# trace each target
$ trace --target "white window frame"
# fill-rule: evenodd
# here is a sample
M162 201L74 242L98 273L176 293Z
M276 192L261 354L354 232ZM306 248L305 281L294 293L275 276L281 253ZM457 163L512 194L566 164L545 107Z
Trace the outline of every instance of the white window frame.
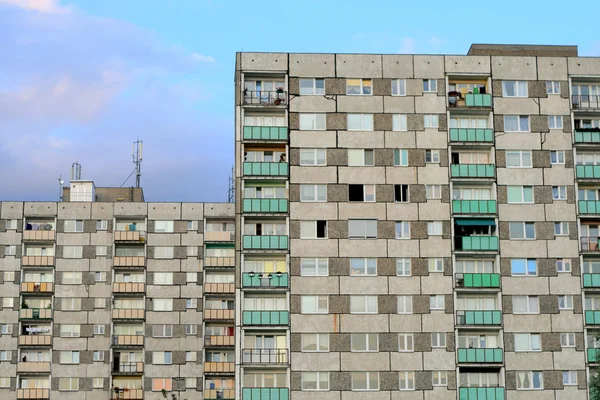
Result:
M13 329L13 325L11 324L6 323L0 325L0 335L12 335Z
M576 338L575 333L562 333L561 332L560 337L561 348L572 348L576 347Z
M308 184L300 184L300 202L327 202L327 185L321 184L312 185ZM307 195L305 198L307 188L313 190L313 198L309 198ZM321 189L321 194L323 194L322 190L324 187L324 198L319 196Z
M301 276L329 276L328 271L328 258L303 258L300 260L301 270ZM308 267L306 264L310 262L314 262L315 266L315 274L310 274L306 272Z
M62 257L66 259L80 259L82 258L83 246L63 246L63 255Z
M196 298L186 298L186 309L196 309L197 307L197 303L198 299Z
M79 378L73 377L69 377L67 378L59 378L59 391L78 391L79 389ZM64 386L67 381L69 385Z
M437 79L423 79L423 93L437 93Z
M544 388L544 381L543 372L541 371L518 371L516 372L517 390L543 390ZM528 379L531 385L533 385L534 381L533 375L535 374L539 374L539 381L541 385L542 386L538 388L532 387L534 386L528 387L519 387L519 382L521 381L520 376L526 375L524 374L528 375Z
M320 148L306 149L308 148L300 148L300 166L323 166L327 165L326 154L326 149Z
M370 167L375 165L374 158L375 160L374 151L371 149L348 149L348 166ZM367 161L367 156L368 151L372 154L371 158L373 163L368 165ZM350 161L351 158L360 158L360 163L356 164Z
M377 333L351 333L351 352L379 352L379 342ZM364 336L364 342L365 348L355 348L357 344L362 343L363 339L360 337ZM374 337L374 343L371 342ZM374 348L370 347L374 344Z
M189 336L193 336L197 335L197 325L195 324L185 324L185 328L184 326L185 331L185 335Z
M313 220L311 221L300 221L300 239L309 239L313 240L322 239L328 239L328 225L326 220L325 223L325 237L318 237L318 221Z
M378 299L376 295L354 295L350 297L350 314L378 314Z
M66 285L78 285L82 284L82 272L76 271L66 271L62 273L62 280L61 284Z
M352 391L379 391L380 386L379 381L379 372L370 371L360 372L356 371L351 373ZM364 374L366 384L366 388L355 388L355 381L358 376Z
M154 277L153 285L173 285L173 272L154 272L153 279Z
M172 352L170 351L153 351L152 354L152 364L155 365L172 365Z
M174 250L173 246L155 246L154 249L154 258L157 259L173 259L174 255ZM160 248L160 252L158 251Z
M398 351L401 352L414 352L414 334L412 333L400 333L398 334L399 340L399 344Z
M430 273L443 273L444 271L444 262L443 258L428 258L428 269Z
M561 165L565 164L565 151L563 150L554 150L550 152L551 160L551 165Z
M12 357L12 351L10 350L0 350L0 361L11 361Z
M93 352L93 361L95 362L99 362L104 361L104 357L105 355L103 350L97 350Z
M432 385L435 387L444 387L448 385L447 371L432 371Z
M505 132L530 132L531 127L530 120L530 115L504 115L504 122ZM516 130L511 130L507 129L507 125L514 125L514 122L508 124L508 119L513 119L511 118L516 118ZM525 119L526 123L522 123Z
M392 130L395 131L408 131L407 126L407 115L405 114L393 114L392 117Z
M59 359L59 363L62 364L79 364L80 362L80 352L78 351L73 351L67 350L69 351L60 351Z
M561 115L549 115L548 118L548 125L550 130L562 130L563 128L563 116Z
M187 272L186 275L186 282L189 283L197 283L198 281L198 273L196 272Z
M16 256L16 252L17 246L15 245L6 245L5 248L5 256Z
M404 391L415 390L415 379L414 372L412 371L400 371L399 374L399 389L400 391Z
M407 149L394 149L394 166L397 166L404 167L408 166L408 153Z
M347 131L374 131L374 118L373 114L365 113L347 113ZM351 119L352 123L353 127L351 127ZM353 124L356 123L356 125Z
M94 274L94 278L95 282L106 282L106 272L100 271L96 271Z
M94 301L94 307L97 309L105 309L106 307L106 298L95 298Z
M300 95L306 95L310 96L325 95L325 78L299 78L299 91ZM307 83L312 83L311 90L306 90L309 88L305 85L303 89L302 82ZM317 81L322 82L322 88L317 87Z
M567 199L567 187L565 186L552 186L552 194L553 200L560 201L566 201Z
M438 114L424 114L424 128L428 128L435 129L439 128L439 118Z
M97 220L96 223L96 230L99 231L103 231L108 229L108 220Z
M328 314L329 310L328 295L301 295L301 314ZM321 307L320 302L325 302L327 306ZM314 302L314 309L312 306L313 304L310 304L310 302Z
M188 220L187 223L187 231L197 231L198 229L198 221L196 220Z
M346 95L353 96L373 96L373 80L370 78L346 78ZM350 87L355 87L358 85L350 85L348 81L360 81L358 88L359 93L350 93ZM368 85L366 84L368 81Z
M377 276L377 258L350 258L349 262L350 264L350 276L366 277L369 276ZM372 271L374 265L374 272ZM360 263L362 265L356 265Z
M407 240L411 239L410 230L410 221L396 221L395 226L395 239L400 240ZM400 229L397 228L400 226Z
M193 351L186 351L186 363L189 362L196 362L197 360L197 352Z
M560 85L560 81L546 81L546 93L550 95L552 94L557 95L561 94Z
M84 230L84 221L82 220L65 220L64 223L64 232L67 233L82 233Z
M542 348L541 335L538 333L525 333L519 332L514 334L514 352L541 352ZM527 346L524 348L518 348L517 344L520 338L522 341L527 342Z
M412 274L411 259L406 257L402 257L400 258L396 258L396 276L412 276Z
M577 371L573 370L569 370L571 371L563 371L563 385L566 386L577 386Z
M506 160L506 168L532 168L532 152L529 150L525 151L507 150L505 154ZM519 155L519 165L509 165L509 154L515 155ZM528 163L525 162L528 161Z
M157 312L172 312L173 310L173 299L171 298L153 298L152 301L152 311Z
M404 79L392 79L391 84L391 90L392 96L406 96L406 80Z
M444 332L433 332L435 333L431 333L431 344L432 348L446 348L446 333Z
M533 222L524 222L510 221L509 224L509 239L512 240L535 240L536 238L535 223ZM513 226L515 226L515 224L522 224L523 236L524 237L519 237L513 236ZM527 237L527 226L532 224L533 228L533 237Z
M301 333L301 352L315 353L318 352L329 352L330 343L329 342L329 333ZM307 349L307 346L314 344L316 350L311 350ZM307 343L309 338L314 338L313 342Z
M81 326L78 324L61 324L60 327L60 337L66 338L68 337L75 338L80 337L80 330Z
M428 236L440 236L442 235L443 227L442 221L428 221L427 224L428 232Z
M527 81L509 80L502 81L502 97L519 97L524 98L528 97L528 86ZM511 89L514 91L514 95L509 95L507 90L508 84L513 84L515 88Z
M574 300L574 296L572 295L559 295L558 298L558 306L559 310L573 310L574 308L573 304Z
M540 314L539 303L539 296L530 296L524 295L526 296L512 296L513 310L513 314L525 314L523 315L532 314ZM515 300L524 300L526 305L526 311L515 311ZM534 298L537 306L538 307L533 307L531 302Z
M377 239L377 227L378 223L376 219L348 219L348 235L349 239ZM354 231L359 228L363 231L358 234ZM375 230L373 227L373 222Z
M400 295L398 296L397 297L397 313L400 314L413 314L413 296L411 295Z
M157 233L173 233L174 231L174 221L172 220L156 220L155 223L154 232Z
M560 222L556 222L554 223L554 227L555 235L558 236L569 236L569 223L564 221Z
M14 298L10 297L6 297L2 298L2 308L14 308Z
M435 149L429 149L425 151L425 163L428 164L439 164L440 162L440 151ZM429 157L429 162L428 160Z
M92 383L92 388L95 389L103 389L104 385L104 378L100 377L94 377Z
M5 229L8 230L16 230L18 226L18 220L16 219L7 219L5 223L6 223L6 225Z
M326 113L299 113L299 130L304 131L319 131L326 130Z
M330 379L329 372L316 371L312 372L302 372L301 379L302 380L301 387L301 391L329 391L330 385ZM306 388L307 376L315 374L315 385L314 383L315 388ZM327 387L321 387L321 383L326 380L327 382ZM322 379L322 376L326 376L326 379Z
M445 295L441 294L437 294L435 295L430 295L430 311L434 311L445 310Z
M569 259L558 259L556 260L556 264L557 272L560 273L571 273L571 260Z
M533 187L531 186L509 186L511 185L507 186L507 203L510 204L534 204L535 200L535 196ZM521 201L517 202L513 201L510 200L509 191L510 188L520 188L521 196ZM525 194L526 190L530 190L531 196L531 201L525 201Z
M4 271L4 282L14 282L15 278L15 271Z
M432 199L441 199L442 197L442 185L434 184L428 184L430 185L425 185L426 191L426 198L427 200Z
M105 333L105 325L97 324L95 325L94 326L94 335L104 335Z
M107 251L108 247L105 245L97 245L95 249L95 253L96 257L106 257L107 255Z

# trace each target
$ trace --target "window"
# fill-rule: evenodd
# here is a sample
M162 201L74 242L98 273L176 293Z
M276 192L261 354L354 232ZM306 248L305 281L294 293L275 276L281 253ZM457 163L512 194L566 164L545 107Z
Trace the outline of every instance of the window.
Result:
M558 81L546 81L546 90L547 94L560 94L560 82Z
M557 272L562 273L570 273L571 271L571 263L570 259L558 259L557 258L556 263Z
M193 309L197 308L197 298L187 298L186 301L186 309Z
M531 151L506 151L506 168L531 168L532 166L531 155Z
M568 236L569 234L569 226L568 222L556 222L554 223L555 229L555 235L558 236Z
M529 186L507 186L507 199L508 203L534 203L533 191L533 187Z
M375 198L376 185L369 185L351 184L348 185L349 191L349 201L354 202L356 201L361 202L375 202L376 196Z
M195 377L186 377L185 380L185 387L188 389L195 389L197 386L197 378Z
M529 132L529 116L525 115L504 115L504 128L505 132Z
M190 257L194 257L198 256L198 247L194 246L187 246L187 256Z
M425 114L424 117L424 128L438 128L439 126L438 115L436 114Z
M152 301L153 305L153 311L173 311L173 299L157 298L153 298L155 299L149 299Z
M63 364L79 364L79 351L61 351L60 354L60 363Z
M526 81L502 81L503 93L503 97L528 97L528 89Z
M82 258L82 256L83 246L63 246L63 258Z
M10 361L12 357L12 351L2 350L0 352L0 361Z
M408 166L408 154L406 149L395 149L394 152L394 166Z
M163 338L172 337L172 325L153 325L152 328L152 337L157 338Z
M5 246L5 256L15 256L16 254L16 245L9 245Z
M64 223L64 232L66 233L79 232L83 232L83 220L65 220Z
M173 257L173 247L160 246L156 246L155 248L154 246L154 258L157 259L172 259Z
M411 276L411 262L410 258L397 258L396 261L396 272L397 276Z
M4 282L14 282L15 278L15 271L5 271L4 274Z
M106 230L108 229L108 221L106 220L97 220L96 223L96 229L97 231Z
M94 276L95 278L95 282L105 282L106 280L106 272L95 272Z
M445 296L443 295L431 295L430 298L430 310L444 310L445 308Z
M168 365L172 364L172 352L168 351L154 351L152 354L152 364L163 365Z
M443 272L444 269L444 265L443 258L429 258L428 261L428 266L429 272L437 273L439 272Z
M7 220L6 221L6 230L15 230L17 229L18 221L15 219L9 219Z
M78 285L82 283L82 273L80 272L63 272L62 275L62 284L78 284Z
M410 239L410 222L406 221L397 221L395 227L396 225L395 231L396 239Z
M301 296L301 314L324 314L328 313L328 296Z
M392 118L393 126L392 130L395 131L407 131L407 115L403 114L394 114Z
M353 238L368 239L377 238L377 220L364 220L352 219L348 221L348 228L349 238Z
M433 386L447 386L447 372L445 371L433 371L432 374L432 382Z
M106 308L106 298L95 298L94 303L94 307L97 308L102 309Z
M301 261L301 276L328 276L328 259L324 258L302 258Z
M414 334L410 333L399 333L399 351L402 352L413 352L414 350Z
M10 386L10 378L6 377L2 377L1 379L0 377L0 388L9 388Z
M186 351L186 362L196 362L197 360L197 353L193 351Z
M535 228L533 222L509 222L509 235L511 240L518 239L525 239L529 240L531 239L535 239Z
M539 314L539 300L537 296L512 296L513 304L513 314Z
M14 306L14 298L13 298L6 297L2 299L2 307L5 308L13 308Z
M552 115L548 116L548 121L549 129L563 129L563 121L562 116L558 115Z
M103 325L94 325L94 335L104 335L105 333L105 326Z
M394 79L391 81L392 91L392 96L405 96L406 94L406 80L404 79Z
M517 371L517 390L526 390L543 389L543 373L540 371L531 371L523 372Z
M327 185L300 185L300 202L327 202Z
M439 150L426 150L425 155L425 162L428 163L439 163L440 161L440 157Z
M377 258L350 258L350 276L377 276Z
M154 285L172 285L173 283L173 273L171 272L154 272Z
M432 333L431 336L431 343L433 348L445 348L446 346L446 333Z
M563 371L563 385L568 386L577 385L577 371Z
M398 296L397 310L398 314L412 314L412 296Z
M346 79L346 95L372 95L372 79Z
M311 114L303 113L299 113L299 130L326 130L326 114L322 113Z
M567 193L566 186L552 186L552 192L553 200L567 200Z
M353 149L348 149L348 166L374 166L374 154L373 150Z
M437 92L437 80L435 79L423 79L423 92Z
M442 197L441 189L441 185L425 185L426 191L426 199L441 199Z
M540 334L518 333L514 333L515 352L526 351L541 351L541 339Z
M299 81L300 91L300 95L325 95L324 85L325 87L325 80L322 78L309 78L311 79L304 78L300 78Z
M79 378L59 378L59 391L75 391L79 390Z
M511 259L511 276L537 276L537 263L536 259Z
M329 334L321 333L307 333L305 334L301 334L301 352L329 352Z
M378 337L377 333L369 333L371 334L363 333L356 333L351 335L351 351L356 352L378 352Z
M329 390L329 372L302 372L302 391L317 390L322 390L326 391Z
M62 324L61 326L60 324L60 337L80 337L80 325L72 325L70 324L66 325Z
M376 314L378 310L378 303L377 296L350 296L350 314Z
M326 149L300 149L300 166L322 166L326 165Z
M13 330L12 328L13 328L12 324L1 324L0 327L0 335L11 335Z
M560 339L561 347L565 348L566 347L575 347L575 334L573 333L561 333L560 335Z
M103 361L104 359L104 351L94 351L93 354L93 361Z
M61 298L61 311L79 311L81 308L81 298Z
M174 221L158 220L156 221L155 222L155 227L154 231L157 233L172 233L174 230Z
M172 379L170 378L153 378L152 381L152 391L159 392L160 392L164 389L166 391L171 391L172 389Z
M190 231L197 231L198 229L198 221L194 220L191 220L187 221L187 230Z
M551 158L551 163L552 165L561 164L565 164L565 152L563 151L552 151L550 152Z
M92 384L93 389L103 389L104 385L104 378L93 378L93 386Z
M395 202L407 203L409 202L409 198L408 194L409 186L404 184L402 185L394 185L395 198Z
M347 130L368 131L373 131L373 114L352 114L348 113L347 116Z
M442 221L430 221L427 223L428 229L428 235L431 236L441 236L442 234Z
M327 238L327 221L319 220L321 221L300 221L300 239L308 239Z
M197 333L197 325L191 324L186 324L185 327L185 334L189 336L192 335L196 335ZM195 298L194 300L196 300Z
M186 275L186 282L189 283L197 283L198 279L198 273L194 272L187 272Z
M560 295L559 297L558 295L558 300L559 310L573 310L573 296L571 295Z
M375 390L379 390L379 372L351 372L352 384L352 390L354 391L361 390L359 391Z
M413 390L415 389L414 384L414 372L405 371L401 371L400 373L399 371L399 389L402 390Z
M107 246L96 246L96 256L107 256Z

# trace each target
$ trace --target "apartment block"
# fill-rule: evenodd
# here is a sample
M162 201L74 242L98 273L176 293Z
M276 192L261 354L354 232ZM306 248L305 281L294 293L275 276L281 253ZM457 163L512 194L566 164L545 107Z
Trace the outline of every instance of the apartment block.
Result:
M457 399L461 400L588 399L588 378L598 364L595 335L600 324L600 58L578 57L576 46L473 45L467 55L421 55L237 53L235 74L236 158L236 400Z

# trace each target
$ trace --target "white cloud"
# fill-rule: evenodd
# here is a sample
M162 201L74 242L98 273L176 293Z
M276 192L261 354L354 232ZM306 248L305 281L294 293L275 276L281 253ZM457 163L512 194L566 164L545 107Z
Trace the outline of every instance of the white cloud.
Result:
M402 44L398 52L402 54L412 54L415 52L415 48L416 42L413 38L408 37L404 37L403 39L402 37Z
M0 0L0 5L8 5L12 6L26 9L33 10L44 13L59 13L68 11L66 8L60 6L56 0Z
M215 61L213 57L212 56L208 56L198 53L192 53L191 56L193 60L200 62L207 63L211 63Z

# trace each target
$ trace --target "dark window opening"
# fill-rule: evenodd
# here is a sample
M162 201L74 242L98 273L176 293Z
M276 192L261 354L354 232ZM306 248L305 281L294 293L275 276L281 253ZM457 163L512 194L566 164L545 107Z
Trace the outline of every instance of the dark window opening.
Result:
M398 202L408 202L408 185L394 185L395 193L395 201Z
M364 201L364 185L351 184L348 186L349 190L349 201L360 201L360 202Z
M327 221L323 221L316 221L317 229L317 238L326 238L327 236Z

